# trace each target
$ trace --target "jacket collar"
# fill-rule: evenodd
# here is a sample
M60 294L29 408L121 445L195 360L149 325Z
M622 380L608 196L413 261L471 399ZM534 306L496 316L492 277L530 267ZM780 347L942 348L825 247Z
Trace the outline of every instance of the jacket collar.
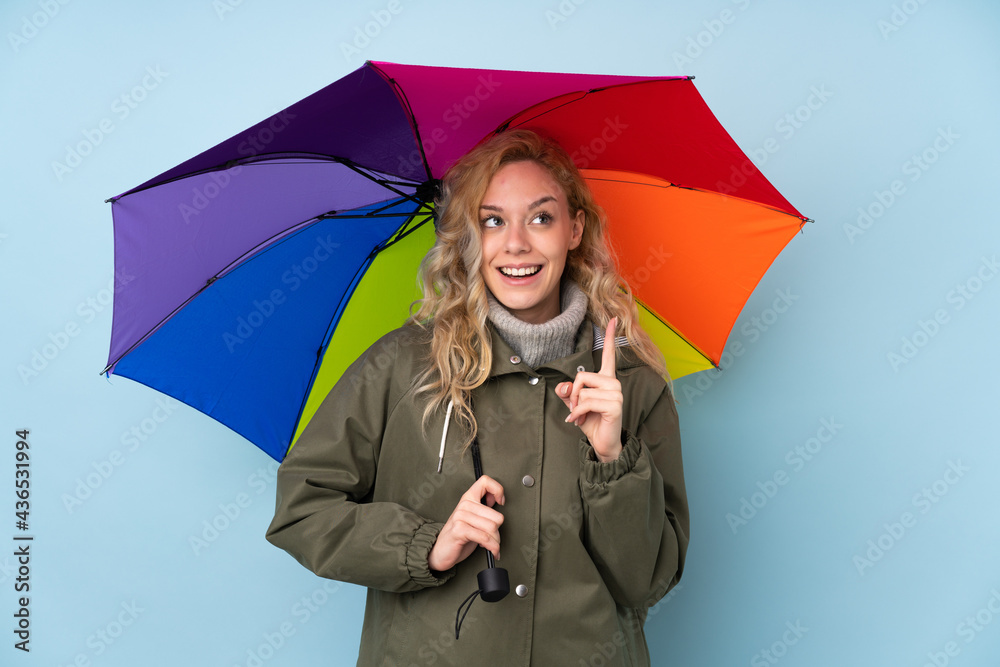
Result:
M493 357L490 378L511 373L524 373L537 377L544 368L554 370L571 379L581 370L595 372L600 369L603 349L594 349L594 338L593 325L589 319L585 319L578 332L574 352L567 356L545 363L536 370L522 361L496 330L491 322L487 321L487 326L492 339ZM619 346L616 356L616 371L643 365L631 347Z

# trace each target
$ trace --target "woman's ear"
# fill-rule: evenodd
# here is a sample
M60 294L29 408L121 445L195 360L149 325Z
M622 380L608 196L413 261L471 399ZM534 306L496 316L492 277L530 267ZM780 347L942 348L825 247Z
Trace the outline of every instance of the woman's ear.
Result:
M569 247L570 250L576 249L580 245L585 224L585 213L583 209L577 210L577 212L572 223L572 232L571 241Z

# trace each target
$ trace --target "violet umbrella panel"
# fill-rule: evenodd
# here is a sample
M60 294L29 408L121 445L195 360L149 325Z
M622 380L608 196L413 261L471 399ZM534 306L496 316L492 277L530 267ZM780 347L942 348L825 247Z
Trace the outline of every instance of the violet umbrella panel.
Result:
M343 371L378 337L403 323L415 298L418 264L434 240L432 196L435 182L457 158L488 136L513 128L532 129L559 142L572 155L607 214L609 239L639 304L642 323L664 353L673 378L718 365L728 335L747 299L773 260L806 220L761 174L714 117L688 77L635 77L430 67L368 62L361 68L286 109L112 200L117 284L107 373L128 377L183 401L236 431L280 461Z

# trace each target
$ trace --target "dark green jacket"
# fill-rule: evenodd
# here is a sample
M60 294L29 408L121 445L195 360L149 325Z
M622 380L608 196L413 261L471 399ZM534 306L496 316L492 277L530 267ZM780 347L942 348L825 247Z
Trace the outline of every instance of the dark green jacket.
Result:
M487 565L482 548L447 573L431 573L426 560L436 536L475 477L470 453L462 447L465 436L453 422L449 430L442 473L436 473L444 414L433 416L425 432L421 428L424 400L415 396L413 379L421 372L429 349L428 336L415 327L404 327L383 337L346 371L278 470L277 509L266 538L319 575L369 587L358 665L520 665L553 666L650 664L643 628L647 609L679 581L688 540L689 522L675 402L664 380L621 347L616 371L624 394L623 425L628 440L618 461L600 464L579 428L564 421L569 411L553 391L556 383L573 379L578 369L599 370L601 350L593 350L593 326L584 323L573 354L534 370L519 361L499 335L493 333L494 359L490 379L473 393L484 472L502 483L506 499L498 565L509 570L512 592L497 604L476 600L455 641L455 616L461 602L477 588L477 573Z

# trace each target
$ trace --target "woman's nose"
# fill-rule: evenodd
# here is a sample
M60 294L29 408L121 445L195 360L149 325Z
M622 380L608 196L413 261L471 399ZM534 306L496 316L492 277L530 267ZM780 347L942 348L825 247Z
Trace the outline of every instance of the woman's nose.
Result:
M506 233L504 241L504 247L507 252L512 253L521 253L530 249L526 231L523 225L515 224L511 224L506 227Z

